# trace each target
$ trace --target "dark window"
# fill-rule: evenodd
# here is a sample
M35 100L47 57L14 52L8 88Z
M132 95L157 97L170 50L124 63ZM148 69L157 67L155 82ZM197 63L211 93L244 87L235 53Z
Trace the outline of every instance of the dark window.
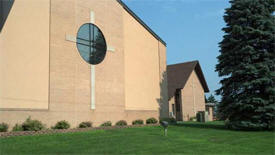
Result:
M14 0L0 0L0 32L1 32L7 18L14 2Z
M77 47L79 52L81 56L87 63L95 65L96 64L100 64L98 63L102 62L105 57L107 48L106 46L106 42L104 36L99 28L95 25L90 23L85 23L87 24L83 24L79 29L77 35Z
M175 94L175 98L176 110L178 112L179 112L182 110L180 109L181 107L180 103L181 101L180 97L181 93L180 95L181 91L178 89L177 89Z
M175 104L172 104L172 111L174 115L175 113Z

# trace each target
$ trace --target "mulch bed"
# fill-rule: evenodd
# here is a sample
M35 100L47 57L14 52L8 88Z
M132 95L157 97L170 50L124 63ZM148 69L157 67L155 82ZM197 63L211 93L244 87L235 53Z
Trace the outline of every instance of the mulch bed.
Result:
M38 131L18 131L4 132L0 132L0 138L3 138L17 136L35 135L51 134L60 133L78 132L82 132L94 130L108 130L115 129L132 128L138 127L151 126L159 126L159 124L151 124L149 125L137 125L121 126L117 126L101 127L97 127L81 128L63 129L50 129Z

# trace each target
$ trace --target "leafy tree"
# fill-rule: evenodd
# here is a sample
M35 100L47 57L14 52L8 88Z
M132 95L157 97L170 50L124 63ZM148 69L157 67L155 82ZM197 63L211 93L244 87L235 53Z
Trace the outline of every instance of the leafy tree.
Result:
M225 10L224 19L227 25L222 29L225 33L223 39L220 43L220 54L218 57L218 64L216 65L216 69L221 77L225 78L219 82L222 84L221 88L216 91L217 94L222 96L221 103L219 106L219 112L223 119L228 119L228 127L235 129L253 130L264 129L274 129L275 105L275 89L274 84L275 74L274 70L275 66L274 41L275 18L274 17L274 0L230 0L231 7Z

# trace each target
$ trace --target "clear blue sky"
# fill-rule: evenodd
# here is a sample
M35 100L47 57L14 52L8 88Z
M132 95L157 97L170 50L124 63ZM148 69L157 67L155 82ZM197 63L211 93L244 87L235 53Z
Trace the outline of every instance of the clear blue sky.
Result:
M210 90L210 93L206 94L208 97L211 93L214 95L215 90L219 88L219 83L220 79L215 71L215 65L218 63L216 58L219 54L219 46L218 44L222 39L224 33L221 30L225 25L223 18L224 13L224 9L230 7L229 0L123 0L128 6L134 12L155 32L167 43L167 64L172 64L195 60L199 60L201 66ZM221 98L217 96L217 100Z

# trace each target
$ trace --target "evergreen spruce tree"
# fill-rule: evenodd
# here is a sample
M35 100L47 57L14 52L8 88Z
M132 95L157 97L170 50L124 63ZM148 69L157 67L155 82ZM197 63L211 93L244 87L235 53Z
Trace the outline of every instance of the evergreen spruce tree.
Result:
M206 97L207 96L203 96L205 97L205 103L208 103L208 101Z
M211 94L207 99L207 102L210 103L215 103L215 104L219 102L215 99L214 95Z
M217 112L218 108L217 108L219 104L218 105L219 102L215 99L214 95L211 94L207 99L207 102L205 103L214 103L213 110L213 117L215 117L216 119L218 111Z
M275 66L274 41L274 25L275 20L273 12L274 12L274 0L230 0L231 7L225 10L224 19L227 25L222 29L225 33L223 39L220 43L220 54L218 57L218 63L216 66L216 70L223 79L220 82L222 86L215 92L222 97L219 107L219 113L222 119L228 119L228 126L233 129L253 130L274 129L275 105L275 88L274 83L275 75L274 70Z

